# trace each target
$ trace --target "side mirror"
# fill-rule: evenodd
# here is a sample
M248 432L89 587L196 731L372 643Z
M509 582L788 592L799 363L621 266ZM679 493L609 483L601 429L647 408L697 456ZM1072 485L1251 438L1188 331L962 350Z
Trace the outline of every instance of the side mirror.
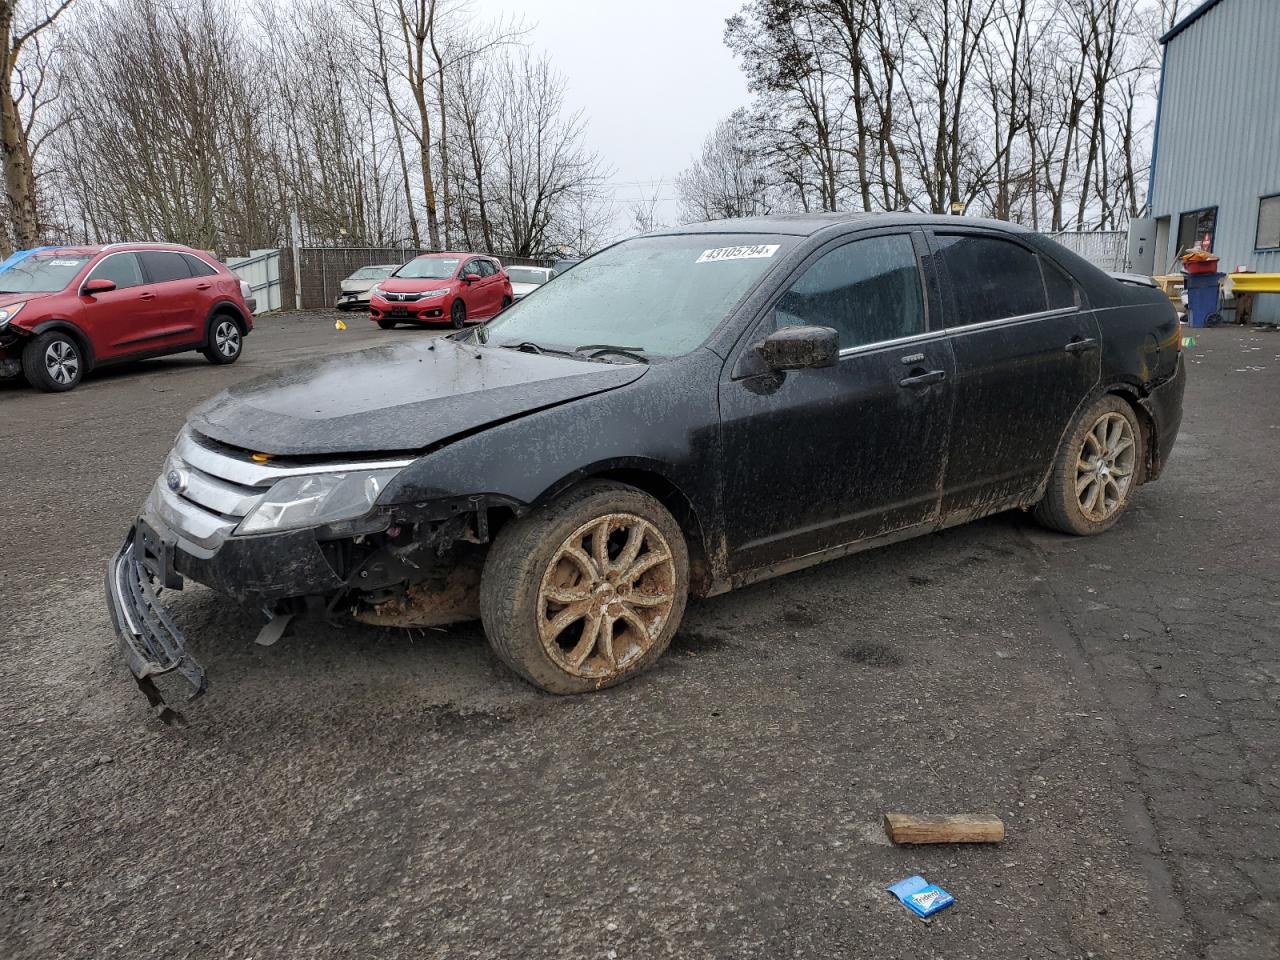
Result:
M480 275L473 273L468 273L463 276L463 280L468 283L472 283L480 280L481 279Z
M839 354L839 342L837 330L829 327L804 325L783 327L772 334L756 347L765 362L771 369L779 371L829 367L836 364Z
M105 278L96 278L88 280L83 286L81 293L86 296L93 296L113 291L118 287L115 282Z

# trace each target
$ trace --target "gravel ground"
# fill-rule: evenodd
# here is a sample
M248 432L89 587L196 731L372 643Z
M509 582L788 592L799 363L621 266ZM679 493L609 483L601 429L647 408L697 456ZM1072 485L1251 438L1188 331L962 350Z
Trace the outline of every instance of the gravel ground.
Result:
M477 627L421 632L306 626L273 649L251 645L260 619L197 587L171 604L213 682L180 731L155 722L117 657L101 594L101 575L190 407L228 383L312 357L424 332L382 332L356 314L339 333L328 310L262 319L239 365L216 369L194 354L107 371L66 396L0 384L4 644L0 680L0 958L360 957L751 958L1275 957L1280 951L1280 547L1280 335L1236 329L1205 331L1192 350L1185 430L1167 473L1108 536L1085 542L1046 533L1016 513L844 560L691 606L683 632L655 671L623 687L584 698L548 698L516 679L491 656ZM1005 818L1009 838L997 847L891 848L878 823L888 810L993 812ZM926 924L889 899L883 886L915 872L945 886L958 903Z

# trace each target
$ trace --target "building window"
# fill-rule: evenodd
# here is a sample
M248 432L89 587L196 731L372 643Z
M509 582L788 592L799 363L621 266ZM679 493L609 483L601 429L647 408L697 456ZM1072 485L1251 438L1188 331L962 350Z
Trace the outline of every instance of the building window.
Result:
M1217 207L1210 207L1184 213L1180 215L1177 242L1177 253L1180 254L1195 246L1197 249L1207 234L1209 238L1209 250L1212 251L1216 233L1216 223Z
M1260 250L1280 248L1280 195L1274 195L1260 198L1258 223L1256 241L1256 249Z

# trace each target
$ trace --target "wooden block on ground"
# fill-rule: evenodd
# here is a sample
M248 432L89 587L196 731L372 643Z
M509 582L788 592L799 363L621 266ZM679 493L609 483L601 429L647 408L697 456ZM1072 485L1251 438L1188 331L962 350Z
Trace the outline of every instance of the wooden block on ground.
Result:
M884 826L889 839L896 844L981 843L996 843L1003 840L1005 834L1003 822L997 817L990 815L965 814L946 816L915 815L900 813L885 813Z

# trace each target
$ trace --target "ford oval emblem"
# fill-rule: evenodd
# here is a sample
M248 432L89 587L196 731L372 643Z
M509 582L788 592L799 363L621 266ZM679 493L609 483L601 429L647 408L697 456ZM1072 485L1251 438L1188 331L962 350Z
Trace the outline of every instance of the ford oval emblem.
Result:
M188 477L185 471L173 469L166 474L165 481L167 486L170 491L176 494L180 494L186 491L188 484Z

